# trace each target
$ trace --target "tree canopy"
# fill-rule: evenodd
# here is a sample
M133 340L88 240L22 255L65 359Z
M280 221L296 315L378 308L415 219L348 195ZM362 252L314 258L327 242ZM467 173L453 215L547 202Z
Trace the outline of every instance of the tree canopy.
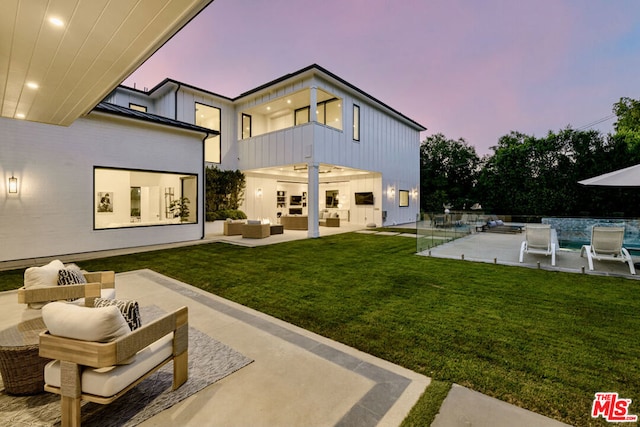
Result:
M474 203L480 203L485 212L514 215L531 216L551 215L556 216L640 216L640 188L605 188L582 186L577 181L640 163L640 101L622 97L612 108L618 119L614 127L616 133L604 135L594 130L579 130L568 127L557 132L550 131L542 138L513 131L501 137L492 149L493 153L480 159L473 148L464 139L452 140L441 134L430 136L421 144L421 208L426 211L441 211L444 204L458 210L468 208Z
M422 199L421 208L426 211L438 211L442 209L443 204L453 204L460 207L470 206L475 202L472 198L473 189L480 160L474 148L468 144L463 138L456 141L448 139L442 134L438 134L428 137L421 145L421 190L430 196Z

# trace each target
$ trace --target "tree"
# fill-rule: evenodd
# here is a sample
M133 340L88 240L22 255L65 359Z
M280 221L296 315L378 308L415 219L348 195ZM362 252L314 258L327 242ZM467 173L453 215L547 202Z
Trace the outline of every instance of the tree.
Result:
M477 188L482 195L481 202L484 208L495 213L528 216L573 216L580 215L611 216L632 213L630 201L639 197L634 192L627 189L588 187L577 183L581 180L635 164L638 157L632 153L626 139L617 135L604 136L596 130L575 130L569 127L556 133L551 131L542 139L516 132L512 132L500 138L498 145L492 148L495 153L486 159L478 180Z
M246 183L244 174L240 170L230 171L231 170L223 171L216 167L206 167L206 212L212 212L224 210L237 210L243 200Z
M615 103L613 107L613 112L617 115L617 120L614 126L616 133L624 133L629 132L640 133L640 101L626 97L622 97L619 102Z
M469 208L475 201L473 193L480 161L474 147L470 146L464 139L454 140L446 138L443 134L439 133L428 137L423 141L420 148L421 162L421 209L428 212L442 211L444 204L451 205L455 209Z

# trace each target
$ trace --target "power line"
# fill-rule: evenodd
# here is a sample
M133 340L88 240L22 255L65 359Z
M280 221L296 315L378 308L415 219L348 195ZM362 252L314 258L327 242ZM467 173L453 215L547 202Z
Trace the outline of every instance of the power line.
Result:
M590 128L596 125L604 122L616 117L616 114L611 114L607 116L582 126L581 126L575 129L578 130L583 130L589 128Z

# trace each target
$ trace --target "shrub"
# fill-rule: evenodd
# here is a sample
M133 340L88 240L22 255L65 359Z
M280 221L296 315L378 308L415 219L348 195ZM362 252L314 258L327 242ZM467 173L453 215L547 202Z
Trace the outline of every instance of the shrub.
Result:
M226 220L227 218L234 219L246 219L247 217L243 211L234 209L223 209L225 210L220 210L206 213L206 221L209 222L217 220Z

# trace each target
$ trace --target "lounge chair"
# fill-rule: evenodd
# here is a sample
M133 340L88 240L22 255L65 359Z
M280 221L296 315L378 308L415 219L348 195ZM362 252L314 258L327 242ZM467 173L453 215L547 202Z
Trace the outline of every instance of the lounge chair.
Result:
M510 224L505 224L503 220L499 219L496 215L491 215L486 219L486 223L482 226L481 231L486 232L498 233L507 234L513 234L522 232L523 226Z
M591 238L591 244L582 246L581 251L581 258L586 253L588 258L589 270L594 271L593 259L600 261L616 261L628 263L630 271L632 275L636 275L634 264L632 258L627 249L623 247L624 227L615 227L593 226Z
M173 391L178 388L188 380L188 307L182 307L148 324L131 331L120 310L114 306L96 308L82 307L56 302L43 307L43 318L48 330L39 334L39 356L53 360L44 367L45 391L60 395L61 427L81 427L81 400L102 404L109 404L124 394L167 363L173 361Z
M525 231L525 239L521 244L519 260L521 264L525 253L530 254L541 254L546 256L551 255L551 262L552 266L556 266L556 252L558 248L558 243L556 231L547 224L527 224Z

